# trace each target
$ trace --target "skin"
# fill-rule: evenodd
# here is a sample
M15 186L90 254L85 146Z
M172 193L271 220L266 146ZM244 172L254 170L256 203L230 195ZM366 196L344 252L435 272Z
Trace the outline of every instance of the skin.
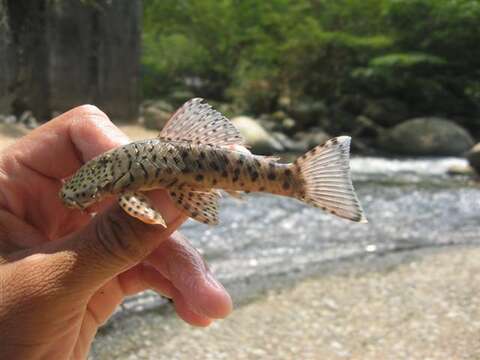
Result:
M197 251L176 230L186 218L175 207L166 193L159 190L150 192L149 197L160 210L169 227L145 224L122 211L112 198L96 205L97 216L93 218L89 213L66 208L57 196L63 179L72 174L84 163L97 155L127 142L126 136L111 123L107 116L95 107L86 105L74 109L52 120L18 141L0 155L0 358L11 359L78 359L85 358L98 328L105 323L125 297L150 288L172 299L177 313L184 321L197 326L207 326L215 319L226 317L232 311L232 302L227 292L213 277Z

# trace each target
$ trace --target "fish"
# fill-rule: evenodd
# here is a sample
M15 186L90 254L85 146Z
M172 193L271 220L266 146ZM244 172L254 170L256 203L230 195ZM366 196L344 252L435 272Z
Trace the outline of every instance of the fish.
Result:
M65 181L58 195L66 207L84 210L110 196L117 196L120 207L128 214L146 223L167 226L160 210L148 199L148 191L161 188L166 189L176 207L190 218L205 224L216 225L219 221L219 199L223 191L238 198L244 193L263 192L293 198L342 218L356 222L367 223L366 217L353 187L349 167L351 137L341 136L333 138L307 152L291 163L280 163L277 158L252 154L248 149L242 136L232 122L199 97L188 101L176 111L163 128L157 138L135 141L103 153L84 164L73 176Z

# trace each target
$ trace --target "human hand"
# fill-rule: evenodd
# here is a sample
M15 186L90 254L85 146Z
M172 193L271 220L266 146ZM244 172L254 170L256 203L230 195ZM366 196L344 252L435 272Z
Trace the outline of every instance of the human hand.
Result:
M106 321L125 297L151 288L173 300L176 311L181 318L193 325L206 326L214 319L226 317L233 307L229 295L213 277L198 253L176 230L186 218L173 205L165 191L153 191L148 194L162 212L168 226L147 225L125 214L113 200L100 204L94 210L100 213L92 219L91 214L65 208L57 196L63 179L75 172L82 164L97 155L128 141L125 135L109 121L105 114L93 106L81 106L61 115L18 141L0 155L0 359L66 358L85 358L98 327Z

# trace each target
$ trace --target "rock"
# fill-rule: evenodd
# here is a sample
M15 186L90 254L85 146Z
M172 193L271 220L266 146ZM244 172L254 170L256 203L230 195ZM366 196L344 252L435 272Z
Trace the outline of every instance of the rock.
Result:
M473 146L473 140L469 133L463 128L449 120L432 117L425 118L418 118L409 120L381 134L379 140L379 145L386 150L398 154L417 156L461 156Z
M354 125L351 131L351 136L354 137L371 138L375 138L385 130L381 126L377 125L373 120L363 115L355 117Z
M300 132L295 135L295 139L303 144L304 151L312 148L318 145L325 143L325 142L332 137L321 129L317 128L313 128L306 132Z
M256 120L266 131L271 133L271 132L275 131L277 127L277 123L276 122L270 115L266 114L263 114L257 119Z
M268 133L255 119L245 116L240 116L232 119L232 121L239 130L246 140L247 144L252 147L252 152L264 155L269 155L277 152L281 152L285 150L281 143Z
M13 124L17 122L17 118L16 116L12 114L13 115L9 115L5 116L4 121L4 123L9 124Z
M272 135L278 142L280 142L286 151L300 153L306 152L308 150L306 147L304 142L292 139L285 134L281 132L273 132Z
M447 174L455 176L457 175L464 176L470 176L475 174L474 170L471 166L467 165L459 164L455 164L450 166L447 170Z
M278 110L271 114L271 118L275 121L279 122L283 121L283 120L288 118L288 116L284 111Z
M172 113L164 111L159 109L153 108L148 108L143 115L143 122L144 126L148 129L155 130L161 130L170 118Z
M281 123L281 128L282 132L287 133L292 133L294 130L296 126L296 122L294 119L290 118L285 118Z
M278 106L282 109L288 109L291 107L292 101L291 97L287 95L283 94L284 95L280 95L277 102Z
M477 173L478 174L480 174L480 143L478 143L472 147L468 152L467 155L467 159L470 165Z
M271 132L274 131L278 132L282 132L290 135L294 133L297 123L294 119L290 118L284 111L277 111L271 114L263 114L256 120L267 130Z
M380 125L390 127L398 124L408 118L408 114L409 114L407 105L400 101L395 99L386 98L384 99L368 100L363 111L363 115L364 115Z
M38 127L39 126L37 121L35 117L33 115L32 111L28 110L26 111L24 111L20 116L18 120L19 123L23 125L29 129L33 129Z
M161 130L166 123L174 113L174 109L173 106L166 102L161 100L155 101L146 101L142 104L141 109L141 116L143 125L148 129L155 130Z

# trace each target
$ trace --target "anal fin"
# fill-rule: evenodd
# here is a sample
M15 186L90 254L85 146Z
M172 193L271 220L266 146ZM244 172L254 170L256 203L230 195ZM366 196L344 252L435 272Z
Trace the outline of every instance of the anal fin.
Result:
M183 188L182 190L174 189L169 192L172 199L178 208L189 216L197 221L207 224L212 225L218 224L218 200L220 196L218 192L214 190L210 191L198 191Z
M121 194L119 198L119 203L123 210L131 216L137 218L145 223L163 225L161 226L167 227L166 223L162 216L153 206L150 201L144 194L136 192L126 192Z

